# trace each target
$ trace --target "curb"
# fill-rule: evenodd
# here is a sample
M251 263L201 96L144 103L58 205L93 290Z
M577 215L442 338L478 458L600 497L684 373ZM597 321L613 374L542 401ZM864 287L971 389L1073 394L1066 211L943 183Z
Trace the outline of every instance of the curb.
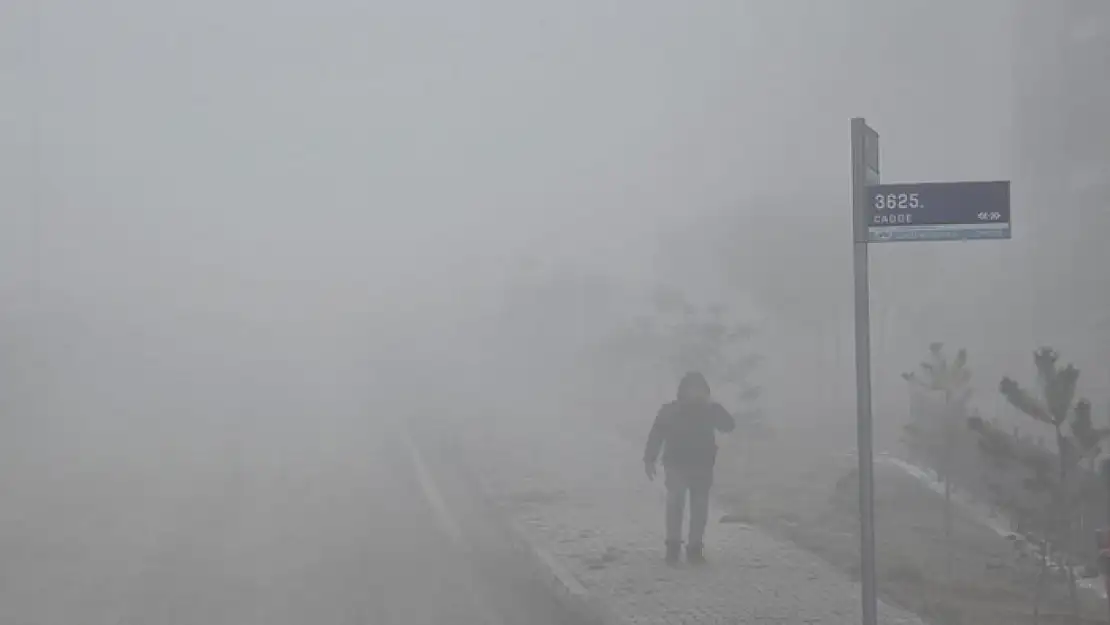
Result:
M538 545L527 536L526 531L520 524L498 509L501 521L505 526L512 546L529 564L534 576L556 595L562 605L571 613L592 625L627 625L626 620L620 617L599 597L590 593L573 574L564 567L553 553ZM483 492L483 496L493 505L488 498L488 493Z
M590 625L630 625L629 621L618 615L603 598L591 593L574 574L559 562L557 556L531 538L523 525L511 516L498 501L489 485L470 464L465 454L455 448L455 455L462 475L475 489L477 494L506 534L510 547L528 566L532 577L552 592L564 609Z

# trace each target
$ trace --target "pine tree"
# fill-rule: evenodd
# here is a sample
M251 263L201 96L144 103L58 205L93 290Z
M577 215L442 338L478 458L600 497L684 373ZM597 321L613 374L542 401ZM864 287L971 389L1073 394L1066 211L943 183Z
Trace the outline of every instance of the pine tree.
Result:
M921 363L918 372L904 373L903 377L911 386L911 393L937 394L943 398L940 409L919 416L924 417L934 415L939 423L940 437L934 437L932 431L925 433L925 439L939 441L940 475L944 488L944 530L947 553L948 578L953 576L953 537L952 486L951 471L958 427L968 418L968 406L971 395L971 371L967 364L967 351L961 348L953 361L949 361L944 351L943 344L936 342L930 345L929 359Z

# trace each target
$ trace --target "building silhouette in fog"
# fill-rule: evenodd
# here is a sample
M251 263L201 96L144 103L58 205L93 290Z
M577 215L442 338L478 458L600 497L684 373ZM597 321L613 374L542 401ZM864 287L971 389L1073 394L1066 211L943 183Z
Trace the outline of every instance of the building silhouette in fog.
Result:
M1105 313L1110 290L1110 196L1110 34L1110 0L1064 0L1057 2L1022 0L1014 5L1013 80L1015 91L1013 114L1014 146L1014 192L1023 205L1016 205L1015 231L1029 229L1035 260L1022 269L1039 288L1038 298L1047 303L1054 300L1067 311L1073 325L1097 332L1102 351L1110 339L1110 316ZM1071 269L1070 277L1060 273Z

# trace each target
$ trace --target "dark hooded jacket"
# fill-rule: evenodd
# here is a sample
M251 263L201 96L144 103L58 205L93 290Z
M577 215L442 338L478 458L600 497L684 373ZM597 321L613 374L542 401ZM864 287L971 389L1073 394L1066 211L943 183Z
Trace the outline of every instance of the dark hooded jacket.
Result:
M648 438L644 454L644 462L655 463L661 450L663 466L698 468L712 468L715 463L717 447L715 440L715 431L730 432L735 429L735 420L720 404L710 401L702 401L690 398L688 390L695 385L709 389L704 376L697 372L688 374L680 381L676 400L662 406L656 417Z

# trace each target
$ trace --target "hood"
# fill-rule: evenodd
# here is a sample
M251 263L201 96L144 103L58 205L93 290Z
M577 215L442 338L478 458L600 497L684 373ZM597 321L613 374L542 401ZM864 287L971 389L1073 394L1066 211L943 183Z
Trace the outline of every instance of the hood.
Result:
M709 395L710 388L706 379L700 372L693 371L687 373L682 379L679 384L677 392L677 399L681 401L685 399L689 396L690 392L698 388L702 389Z

